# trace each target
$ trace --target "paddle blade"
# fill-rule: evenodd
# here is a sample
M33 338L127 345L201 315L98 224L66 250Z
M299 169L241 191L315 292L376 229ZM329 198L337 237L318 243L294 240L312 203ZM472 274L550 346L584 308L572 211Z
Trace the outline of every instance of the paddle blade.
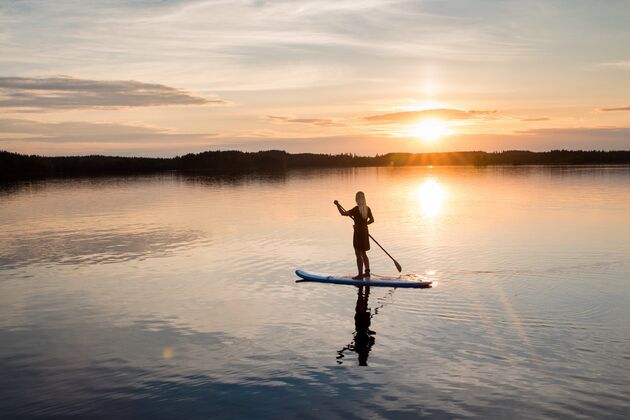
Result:
M399 273L400 272L402 271L402 268L400 264L395 260L394 261L395 265Z

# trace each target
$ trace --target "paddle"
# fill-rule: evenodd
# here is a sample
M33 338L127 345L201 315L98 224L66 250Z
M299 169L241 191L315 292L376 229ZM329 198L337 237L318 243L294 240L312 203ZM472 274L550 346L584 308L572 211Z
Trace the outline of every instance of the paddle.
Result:
M400 264L383 248L378 241L372 237L372 235L368 233L370 239L376 243L390 258L394 263L399 273L400 272L402 271L402 268ZM337 201L337 204L341 210L345 213L346 211Z

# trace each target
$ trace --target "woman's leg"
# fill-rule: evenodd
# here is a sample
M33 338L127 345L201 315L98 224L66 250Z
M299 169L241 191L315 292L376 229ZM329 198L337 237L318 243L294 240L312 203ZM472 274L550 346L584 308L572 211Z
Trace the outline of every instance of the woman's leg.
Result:
M356 262L357 263L358 275L361 276L363 275L363 261L362 254L361 256L362 251L360 251L355 248Z
M366 251L362 251L361 254L362 260L365 267L365 274L368 275L370 274L370 270L369 259Z

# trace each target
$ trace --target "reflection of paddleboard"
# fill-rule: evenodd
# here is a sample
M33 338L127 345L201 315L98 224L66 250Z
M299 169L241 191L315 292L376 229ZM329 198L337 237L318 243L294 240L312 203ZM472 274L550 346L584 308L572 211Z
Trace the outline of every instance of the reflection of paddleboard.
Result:
M418 288L428 288L432 287L434 282L426 279L419 275L415 274L407 274L396 277L392 276L383 276L373 275L368 279L355 280L350 276L329 276L313 274L300 270L296 270L296 274L302 279L296 282L304 282L302 281L338 284L346 285L365 286L395 287Z

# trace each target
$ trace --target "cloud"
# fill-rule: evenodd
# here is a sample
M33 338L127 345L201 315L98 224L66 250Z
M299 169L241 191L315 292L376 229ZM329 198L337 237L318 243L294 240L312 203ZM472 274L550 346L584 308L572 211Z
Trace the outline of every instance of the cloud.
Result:
M205 141L217 135L213 133L179 134L163 128L156 127L109 123L71 122L52 123L23 119L0 119L0 142L44 143L150 143L189 141Z
M264 137L215 135L206 133L194 134L178 134L150 127L118 126L111 124L111 130L128 130L127 134L111 136L101 135L71 137L62 133L45 137L0 139L0 149L29 154L60 155L97 154L136 156L172 156L208 150L238 150L251 151L281 149L296 153L308 152L323 153L356 153L368 155L396 152L432 152L481 150L485 151L518 150L542 151L555 149L612 150L627 150L630 146L630 127L578 128L556 128L527 130L509 134L480 133L476 134L456 134L445 137L439 142L431 143L420 142L415 137L396 137L373 135L344 135L311 137L269 136ZM54 124L42 123L41 130L59 130ZM85 123L84 130L95 130L102 125ZM6 126L5 120L0 120L0 127Z
M149 73L158 80L176 80L184 75L188 84L211 90L233 91L294 88L351 84L360 79L398 81L416 75L416 68L427 63L427 59L486 63L490 60L522 59L526 54L537 54L537 49L526 36L510 36L517 25L509 21L513 18L526 22L531 6L511 13L512 8L491 6L487 1L479 0L472 6L468 3L416 2L405 0L341 0L269 1L220 1L212 0L142 1L114 0L105 2L78 0L69 0L62 2L37 2L37 8L29 1L4 2L0 8L0 67L15 75L48 74L87 74L94 78L142 77Z
M495 110L472 110L468 111L448 108L437 108L433 109L410 111L403 111L399 112L376 115L365 117L365 119L371 122L394 123L410 123L427 118L436 118L446 120L461 120L475 118L482 118L490 116L498 112Z
M599 65L600 67L604 67L623 70L630 70L630 61L618 61L616 62L612 62L600 63Z
M51 123L32 120L12 118L0 119L0 134L8 133L11 134L23 134L35 136L49 137L54 136L62 136L71 133L78 136L91 135L97 134L102 135L136 134L157 133L165 130L150 127L121 124L109 123L69 122Z
M621 107L605 108L601 108L598 110L606 112L617 111L630 111L630 106L625 106L627 107Z
M524 117L520 119L520 121L525 122L531 122L548 121L551 119L547 117Z
M284 123L290 123L307 124L326 127L340 127L344 125L328 118L293 118L282 116L269 115L266 117L275 122Z
M630 127L618 127L588 128L564 128L532 129L509 134L484 133L474 134L458 134L447 136L435 143L420 142L415 137L391 137L375 135L351 135L323 136L303 138L281 137L272 137L264 139L254 137L233 139L229 142L215 144L213 148L228 150L233 149L248 151L279 149L295 153L305 152L326 153L358 153L364 155L382 154L392 152L435 152L480 150L489 152L507 150L521 150L546 151L555 149L610 150L627 150L630 146Z
M35 110L39 111L90 108L111 108L184 105L226 104L222 99L208 99L192 95L183 90L159 84L151 84L131 80L123 81L108 81L79 79L66 76L43 78L0 77L0 108L6 108L22 110Z
M618 144L620 149L627 149L630 145L630 127L577 127L575 128L545 128L521 130L516 131L514 135L522 135L526 138L534 138L547 141L567 142L571 142L575 144L574 149L579 143L581 148L590 148L598 149L600 144L605 143L613 143ZM590 141L590 147L588 145Z

